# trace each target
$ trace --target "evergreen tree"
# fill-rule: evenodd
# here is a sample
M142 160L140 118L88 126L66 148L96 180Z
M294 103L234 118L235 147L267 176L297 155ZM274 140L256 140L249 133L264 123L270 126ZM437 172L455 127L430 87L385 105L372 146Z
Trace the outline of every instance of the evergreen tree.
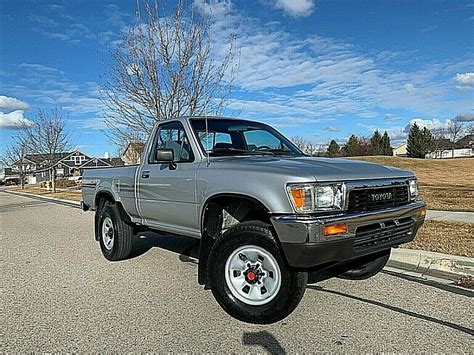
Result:
M331 141L327 149L327 156L332 157L338 156L340 153L340 148L339 146L335 140L331 140Z
M422 155L421 148L421 132L416 122L411 126L407 141L407 154L409 157L416 158L424 158L424 155Z
M382 137L381 142L381 154L387 156L392 156L393 154L393 150L391 146L390 138L387 132L388 131L385 131Z
M430 130L425 127L424 127L421 133L422 141L422 148L425 153L425 155L428 153L432 152L436 147L436 141L432 134L431 134Z
M409 157L418 158L425 158L426 154L434 150L436 144L435 140L430 131L426 127L421 130L415 122L410 130L407 142L407 153Z
M354 135L351 135L346 144L344 148L344 151L345 155L350 156L356 156L360 155L361 149L361 145L358 137Z
M378 130L376 130L373 135L370 139L370 143L371 149L373 155L378 155L382 154L382 137Z

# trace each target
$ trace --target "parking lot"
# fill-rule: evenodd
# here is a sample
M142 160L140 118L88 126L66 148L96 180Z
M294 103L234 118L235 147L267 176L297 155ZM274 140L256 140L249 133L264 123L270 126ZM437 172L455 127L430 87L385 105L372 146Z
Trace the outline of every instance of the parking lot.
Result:
M197 283L196 241L190 239L146 234L135 241L138 249L135 257L127 261L111 263L104 259L93 237L93 213L0 192L1 280L2 329L0 351L91 352L113 351L122 352L138 351L195 352L289 352L473 352L474 302L470 291L405 276L388 270L367 281L349 281L334 279L309 285L301 304L291 316L279 323L268 326L256 326L240 322L227 315L214 300L211 293Z

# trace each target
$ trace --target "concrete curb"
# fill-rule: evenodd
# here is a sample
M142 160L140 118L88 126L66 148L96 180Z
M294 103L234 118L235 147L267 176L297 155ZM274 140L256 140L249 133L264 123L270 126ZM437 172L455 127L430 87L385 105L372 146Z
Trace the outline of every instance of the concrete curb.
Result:
M27 193L17 191L1 190L6 193L22 196L47 202L55 203L75 208L81 208L81 203L76 201L55 198Z
M472 258L446 254L432 252L420 250L416 250L400 248L392 249L391 256L387 266L414 272L455 281L463 277L474 277L474 259Z

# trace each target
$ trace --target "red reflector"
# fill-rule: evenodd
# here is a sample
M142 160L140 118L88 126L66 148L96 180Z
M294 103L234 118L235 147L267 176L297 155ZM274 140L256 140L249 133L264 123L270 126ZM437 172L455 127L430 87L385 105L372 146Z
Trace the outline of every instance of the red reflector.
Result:
M348 232L348 228L347 224L343 223L345 224L328 225L323 227L323 235L326 236L341 234L344 234Z

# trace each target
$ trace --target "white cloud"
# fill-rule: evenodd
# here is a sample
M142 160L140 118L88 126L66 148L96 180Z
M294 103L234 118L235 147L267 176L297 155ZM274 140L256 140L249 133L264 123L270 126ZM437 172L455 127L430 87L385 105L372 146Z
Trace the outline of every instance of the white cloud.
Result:
M24 125L31 126L32 122L27 119L23 116L24 112L21 110L18 110L7 113L0 112L0 128L21 129Z
M461 92L466 92L471 90L472 86L474 86L474 72L468 72L464 73L457 73L454 79L458 85L456 87L457 90Z
M1 95L0 96L0 109L8 111L13 110L22 110L22 111L30 109L30 105L29 104L18 99Z
M402 120L402 118L398 116L393 114L388 113L386 114L385 115L385 119L391 121L395 121Z
M324 131L329 132L340 132L340 129L336 127L330 126L328 126L324 128Z
M211 16L220 16L224 15L228 13L232 10L233 5L230 0L194 0L193 5L201 12L206 15Z
M415 88L413 84L409 83L410 84L406 84L405 83L404 88L407 93L409 93L413 92Z
M411 126L415 123L421 128L425 128L425 127L431 131L434 131L442 129L447 129L452 121L448 119L443 121L442 121L438 119L429 119L415 118L417 119L412 119L406 126L404 130L407 134L410 130Z
M37 14L29 16L28 19L33 25L32 30L48 38L73 43L77 43L86 39L92 39L96 37L85 24L79 23L70 15L66 11L65 7L61 5L56 6L52 5L53 6L48 6L50 11L42 10L43 14ZM51 13L54 14L54 18L51 17Z
M284 11L288 14L294 17L298 17L303 16L303 17L311 15L315 8L314 0L276 0L274 6L278 9L280 9Z
M57 69L39 64L23 63L18 66L21 68L20 75L15 79L16 83L6 86L0 84L0 90L9 92L15 95L21 95L32 102L34 101L40 107L57 107L72 115L86 114L92 117L101 117L104 107L100 101L99 86L94 82L78 83L74 82L61 71Z
M465 112L467 113L463 113L456 115L455 120L455 121L462 122L474 122L474 114Z

